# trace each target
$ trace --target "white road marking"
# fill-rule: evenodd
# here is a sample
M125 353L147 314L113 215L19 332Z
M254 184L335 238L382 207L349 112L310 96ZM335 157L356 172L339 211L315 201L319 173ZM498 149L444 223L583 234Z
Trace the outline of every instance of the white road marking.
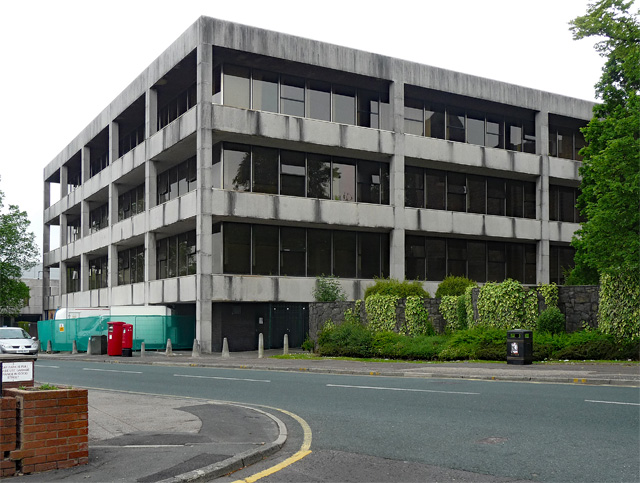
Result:
M49 365L42 365L38 363L37 362L37 367L40 368L54 368L58 369L60 368L59 366Z
M597 403L606 404L625 405L640 406L640 403L619 402L614 401L610 401L590 400L585 400L585 402Z
M179 374L174 374L175 377L197 378L206 379L225 380L232 381L236 381L257 382L270 383L270 380L259 380L255 379L235 378L225 377L207 376L187 375Z
M417 389L403 388L380 387L370 386L341 385L327 384L327 387L351 388L358 389L386 390L393 391L419 392L434 393L452 394L469 395L478 395L481 393L469 392L446 391L436 390Z
M100 369L88 368L84 368L82 369L86 371L107 372L121 373L134 374L142 374L142 372L136 371L126 371L120 370Z

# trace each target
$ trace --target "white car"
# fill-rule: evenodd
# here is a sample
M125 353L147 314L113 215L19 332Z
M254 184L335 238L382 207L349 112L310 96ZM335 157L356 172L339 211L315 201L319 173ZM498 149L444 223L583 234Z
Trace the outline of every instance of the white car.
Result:
M24 354L37 355L39 346L37 341L33 338L24 330L18 327L0 327L0 353L11 354Z

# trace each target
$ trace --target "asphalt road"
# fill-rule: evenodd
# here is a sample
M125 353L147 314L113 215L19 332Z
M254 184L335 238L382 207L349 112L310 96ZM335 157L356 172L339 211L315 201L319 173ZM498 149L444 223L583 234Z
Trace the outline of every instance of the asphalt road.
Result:
M373 468L386 458L399 469L407 464L407 476L427 466L478 473L513 480L600 482L634 482L640 480L640 392L638 388L434 379L423 379L240 370L190 367L113 364L53 360L36 362L36 379L40 382L231 401L281 408L296 414L308 423L312 431L312 454L268 481L296 481L295 473L322 481L332 481L330 475L315 474L324 470L335 475L340 462L359 461L362 467ZM323 459L335 463L322 465Z

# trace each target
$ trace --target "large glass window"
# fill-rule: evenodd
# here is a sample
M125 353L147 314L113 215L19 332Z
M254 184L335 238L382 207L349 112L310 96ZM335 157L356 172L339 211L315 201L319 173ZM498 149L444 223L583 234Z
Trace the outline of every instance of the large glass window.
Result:
M91 290L103 288L107 288L108 284L108 256L103 256L89 260L89 289Z
M331 170L331 157L324 155L308 154L308 185L307 196L313 198L326 199L330 199L331 181L332 177Z
M407 235L405 239L405 278L408 280L424 280L426 271L426 260L425 237Z
M251 225L234 223L223 223L223 269L224 273L239 274L251 274Z
M466 175L463 173L448 172L447 175L447 210L452 211L457 211L466 212Z
M305 276L306 272L306 231L304 228L282 227L280 231L281 241L280 264L280 275L285 276Z
M256 71L254 69L252 78L253 86L253 109L272 112L278 112L278 75L266 72Z
M560 285L565 284L565 276L574 268L575 264L574 260L575 250L572 246L566 246L550 245L550 282Z
M465 142L465 114L463 110L454 108L447 108L446 116L447 122L446 131L448 140L460 142Z
M307 253L307 276L329 276L332 272L332 250L331 231L327 230L309 229L307 235L308 250Z
M195 190L197 186L196 179L196 158L195 156L157 175L157 195L158 205L183 195L190 191Z
M427 169L425 170L426 182L426 189L427 193L426 200L426 208L442 210L446 209L446 173L447 172Z
M467 175L467 212L474 213L478 213L482 214L486 213L486 178L481 176L471 175Z
M297 196L302 197L306 196L305 185L306 174L305 161L305 154L300 152L288 151L282 150L280 153L280 193L284 195Z
M501 178L487 178L487 214L504 216L506 211L506 193L505 180Z
M249 146L226 143L224 144L223 177L223 188L238 191L249 191L251 178L251 151Z
M356 97L355 88L344 86L334 86L332 107L333 111L332 122L355 125L355 113L356 115L355 103Z
M257 275L279 275L279 232L278 227L263 225L253 225L252 242L253 242L252 251L252 274Z
M225 65L223 78L224 100L224 104L227 105L242 108L250 108L250 69L232 65Z
M381 256L380 235L376 233L360 233L358 236L358 278L362 278L371 279L375 277L380 277L382 272L381 261Z
M144 211L145 201L145 185L143 184L118 196L118 221L128 218Z
M404 115L404 130L406 134L424 135L424 121L423 102L409 98L405 100Z
M356 278L356 262L357 258L356 247L356 235L354 232L340 231L333 231L333 267L334 275L345 278Z
M485 123L484 114L480 113L470 112L467 115L467 143L485 146Z
M446 242L444 239L434 238L426 238L427 258L427 265L426 280L443 280L447 274L446 267Z
M321 120L330 121L331 119L331 85L327 83L316 81L309 81L308 88L308 117Z
M118 252L118 285L122 285L135 283L144 282L145 256L144 246L143 245Z
M278 194L278 150L269 148L254 147L252 151L253 177L253 184L252 191L255 192L274 194Z
M305 83L304 79L292 77L283 76L281 82L281 112L284 114L303 117L305 114Z
M108 202L95 208L89 212L89 222L91 234L107 227L109 223L108 208L109 207Z
M157 278L160 279L196 274L196 240L195 231L191 231L158 240L156 244Z
M424 169L408 166L407 165L405 173L405 206L409 207L422 208L425 206L424 195Z
M441 139L445 139L445 107L435 104L425 104L425 131L424 135L429 137Z
M355 161L344 158L334 158L333 163L332 175L333 180L332 185L332 197L334 200L349 201L356 201L356 196L355 187L356 183L355 172Z

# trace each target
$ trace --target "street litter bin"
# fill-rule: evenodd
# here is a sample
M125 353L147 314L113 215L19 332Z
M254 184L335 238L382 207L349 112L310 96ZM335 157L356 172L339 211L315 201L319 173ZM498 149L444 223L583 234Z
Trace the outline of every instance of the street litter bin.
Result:
M531 330L516 329L507 331L507 364L525 365L532 364L533 356L533 333Z
M114 321L116 322L107 322L108 327L107 346L107 352L109 356L122 356L122 343L123 335L122 337L124 322Z
M94 355L100 355L107 354L107 336L103 335L97 335L89 337L89 344L91 348L91 353Z
M123 323L122 342L122 357L132 357L133 335L133 324Z

